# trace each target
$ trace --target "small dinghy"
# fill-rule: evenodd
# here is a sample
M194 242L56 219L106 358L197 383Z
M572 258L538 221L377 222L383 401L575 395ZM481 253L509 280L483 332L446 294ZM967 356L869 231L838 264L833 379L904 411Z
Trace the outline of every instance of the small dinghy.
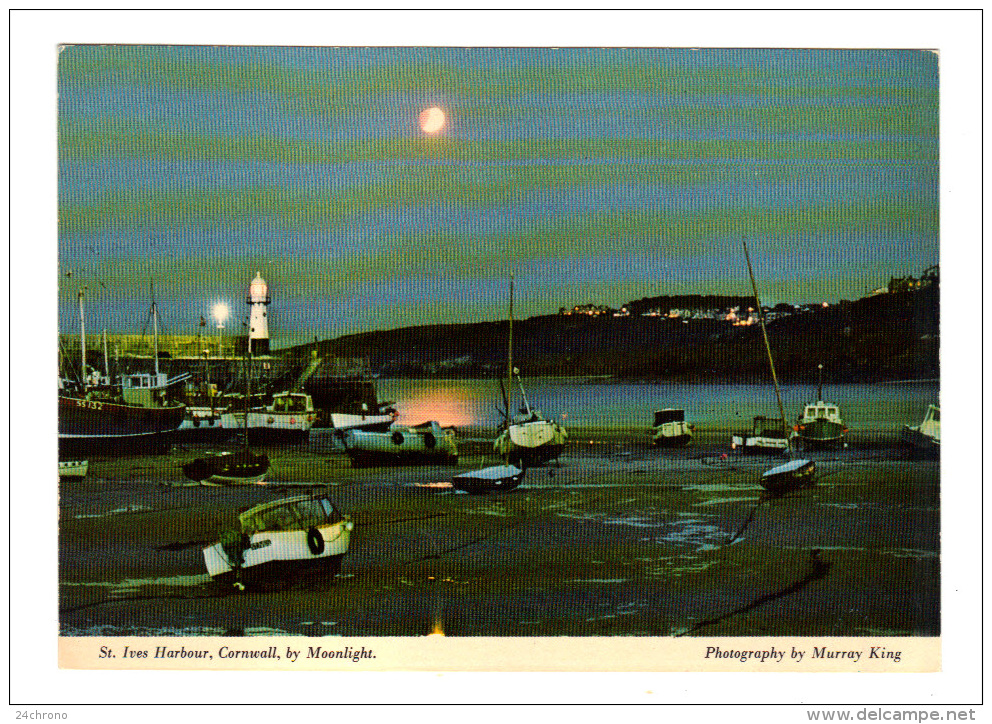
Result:
M795 459L765 471L760 480L760 484L767 490L773 493L779 494L813 486L815 481L815 461L806 459Z
M88 460L80 460L76 461L58 461L59 478L69 477L77 477L79 478L86 477L88 470Z
M262 482L271 465L267 454L254 453L247 449L234 452L223 452L194 460L182 466L183 474L192 481L203 483L213 483L219 485L229 485L252 484Z
M202 549L208 574L214 579L242 584L246 582L276 579L303 574L334 576L339 572L344 554L348 551L353 523L349 517L340 513L327 497L303 495L263 503L240 514L237 527L222 532L217 543Z
M524 469L511 465L499 465L468 472L453 476L452 481L453 487L471 494L481 494L507 491L517 487L522 482L524 475Z

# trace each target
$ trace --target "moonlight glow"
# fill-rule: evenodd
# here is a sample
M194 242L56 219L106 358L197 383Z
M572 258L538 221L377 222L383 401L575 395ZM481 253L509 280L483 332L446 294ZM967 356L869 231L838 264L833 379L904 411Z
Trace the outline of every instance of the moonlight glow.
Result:
M437 107L432 107L425 110L420 114L419 121L420 127L425 133L434 134L440 131L444 126L446 122L446 117L443 111Z

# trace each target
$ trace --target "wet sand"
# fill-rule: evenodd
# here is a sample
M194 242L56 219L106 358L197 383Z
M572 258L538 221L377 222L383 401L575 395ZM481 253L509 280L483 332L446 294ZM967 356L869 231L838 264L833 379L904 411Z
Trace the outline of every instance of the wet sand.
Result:
M210 446L175 447L168 455L91 459L88 478L60 482L60 622L62 635L200 635L421 636L439 627L451 636L843 636L939 634L939 462L910 458L891 434L853 435L846 450L803 453L818 461L817 486L776 499L764 497L757 478L780 458L731 453L728 431L700 430L693 446L678 451L653 448L648 433L574 429L560 465L530 470L520 488L500 495L472 496L450 489L450 474L497 462L482 430L459 430L459 467L404 467L354 470L327 431L314 431L310 444L268 449L274 465L265 485L228 488L188 486L178 465L206 451ZM326 485L332 500L357 523L340 575L331 581L291 581L243 592L208 580L201 553L239 508Z

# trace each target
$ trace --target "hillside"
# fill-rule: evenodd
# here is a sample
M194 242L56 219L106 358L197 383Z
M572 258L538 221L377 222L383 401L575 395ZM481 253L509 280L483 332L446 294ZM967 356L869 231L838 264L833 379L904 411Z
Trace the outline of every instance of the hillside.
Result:
M665 317L629 316L548 315L514 322L514 364L530 376L610 375L622 378L691 381L766 381L769 375L759 326L736 326L712 319L679 320ZM775 319L767 326L778 373L785 382L815 380L817 363L824 362L826 379L838 382L931 378L939 376L939 287L931 287L908 293L883 294ZM413 327L351 335L318 343L319 354L366 358L374 372L391 377L493 377L505 372L507 345L507 321ZM312 344L286 351L309 354Z

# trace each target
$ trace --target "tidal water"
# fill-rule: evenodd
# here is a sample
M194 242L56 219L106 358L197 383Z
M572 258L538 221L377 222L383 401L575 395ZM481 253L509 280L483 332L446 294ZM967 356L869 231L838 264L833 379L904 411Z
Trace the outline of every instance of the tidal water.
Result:
M524 379L524 389L530 406L570 426L619 430L651 427L654 411L665 407L684 408L687 421L701 429L726 430L748 426L755 415L777 416L777 405L773 385L643 383L545 378ZM378 382L379 399L395 402L401 424L414 424L428 420L459 427L496 427L500 423L502 403L498 380L433 380L383 379ZM897 431L905 424L919 424L929 404L938 404L939 389L937 383L915 382L909 383L823 385L824 399L840 404L843 420L852 431ZM781 391L787 417L791 422L800 414L804 405L816 399L815 385L783 385ZM516 400L520 402L520 388L515 389Z

